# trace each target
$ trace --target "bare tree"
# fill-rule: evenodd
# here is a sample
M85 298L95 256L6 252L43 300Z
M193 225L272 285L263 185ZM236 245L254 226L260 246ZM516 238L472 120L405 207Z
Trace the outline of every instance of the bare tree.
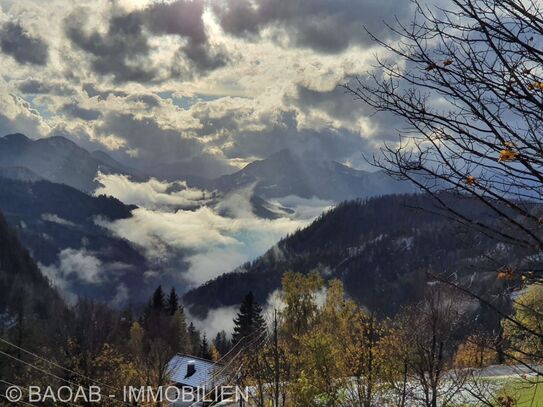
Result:
M434 197L437 212L496 239L498 251L505 255L494 270L509 292L530 284L543 282L542 256L543 242L543 108L543 2L531 0L453 0L446 9L428 7L415 2L416 15L411 24L403 24L399 21L389 27L396 35L396 39L385 41L372 37L388 52L386 57L377 58L377 65L372 73L346 86L347 91L379 112L387 112L405 119L406 128L400 131L398 143L387 144L379 155L373 157L373 163L399 179L409 180ZM452 276L432 275L433 279L445 282L474 297L514 327L542 341L543 335L496 304L486 293L476 292ZM494 350L523 365L526 359L541 362L543 355L535 350L520 357L517 348L504 349L501 335ZM457 195L476 203L493 215L485 217L458 207L457 200L448 198Z
M408 128L400 133L399 143L386 145L382 155L374 157L374 163L396 177L412 181L423 190L433 195L444 214L493 236L503 242L535 251L543 249L541 194L543 179L543 127L543 19L541 2L532 0L453 0L448 10L428 8L416 2L416 16L410 25L399 24L389 27L397 36L396 40L386 42L373 38L388 51L388 57L378 59L376 69L370 75L346 86L347 91L377 110L392 113L405 119ZM445 189L475 198L496 215L499 221L483 221L449 204L441 194ZM513 267L503 264L503 279L542 280L543 269L538 263Z
M397 316L384 348L386 352L385 357L391 360L390 365L394 365L390 382L393 392L398 394L398 405L409 405L408 399L419 405L429 407L446 406L452 404L463 388L468 377L467 372L451 369L454 354L458 345L460 329L465 322L465 316L469 302L463 297L446 286L440 286L428 291L424 301L407 308Z

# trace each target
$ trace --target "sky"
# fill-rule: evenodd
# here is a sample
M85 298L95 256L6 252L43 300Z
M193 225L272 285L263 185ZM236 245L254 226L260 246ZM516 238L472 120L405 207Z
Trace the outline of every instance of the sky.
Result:
M0 50L3 56L0 71L0 135L19 131L30 137L66 136L89 150L104 150L119 160L153 175L167 168L211 178L232 172L250 162L288 148L302 155L338 161L357 168L367 166L363 156L371 155L383 142L397 140L399 121L393 117L376 116L362 103L345 94L340 85L367 74L382 51L370 38L365 29L385 40L395 41L385 23L410 18L412 3L407 0L190 0L159 1L147 0L104 0L86 1L54 0L0 0Z
M333 203L316 199L304 200L291 196L274 203L294 208L294 214L273 220L257 218L250 208L251 188L223 198L218 205L206 205L206 191L189 187L179 180L188 175L213 178L236 171L247 164L286 149L310 159L334 160L355 168L368 169L367 159L386 142L397 142L401 121L385 114L376 115L367 106L347 95L341 85L357 79L363 80L373 69L376 57L388 57L371 39L366 30L386 41L397 41L385 23L411 20L413 3L406 0L81 0L0 0L0 135L19 132L33 139L55 136L67 137L89 151L101 150L134 169L153 177L138 182L121 175L97 174L102 187L94 193L113 195L126 203L139 205L130 219L100 224L141 248L152 265L144 277L160 283L163 274L175 275L181 288L188 289L235 268L270 249L283 236L305 226ZM57 264L41 269L66 292L70 292L69 277L79 273L81 280L98 286L105 281L99 259L87 250L63 250ZM118 303L130 296L125 287L118 286ZM179 174L179 179L163 180L165 174Z

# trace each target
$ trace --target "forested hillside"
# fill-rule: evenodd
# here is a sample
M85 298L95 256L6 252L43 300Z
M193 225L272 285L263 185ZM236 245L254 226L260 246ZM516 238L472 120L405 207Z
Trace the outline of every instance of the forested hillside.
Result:
M53 387L78 384L86 386L106 383L115 392L120 383L161 385L166 377L166 363L172 355L181 351L197 354L201 349L201 335L192 324L187 324L182 308L178 304L177 293L172 289L167 297L159 287L155 291L143 313L133 313L130 308L120 311L111 308L104 304L81 298L72 306L67 306L40 271L27 251L20 243L14 230L9 227L4 217L0 214L0 324L0 375L3 387L7 383L14 383L21 386L28 383ZM58 405L53 402L44 405Z
M271 293L279 287L282 275L289 271L305 273L316 271L326 279L339 278L344 282L348 294L362 304L384 314L394 314L402 305L419 299L429 279L427 272L457 277L462 281L470 281L473 274L478 273L473 285L488 289L502 283L496 282L496 270L513 259L522 262L528 254L503 244L496 246L496 241L473 229L467 229L439 214L430 197L419 195L400 195L345 202L323 215L308 227L284 239L261 257L186 294L184 300L196 314L205 315L208 309L237 304L246 292L252 290L259 301L264 302ZM492 222L492 215L484 206L473 199L443 195L461 213L468 213L482 221Z
M29 182L0 178L0 208L11 227L15 229L22 243L30 252L34 260L42 265L50 268L70 292L75 292L81 295L108 301L114 296L119 283L123 284L128 288L142 288L142 279L128 278L129 272L142 273L146 270L146 261L143 255L128 242L113 236L111 232L97 224L98 219L111 221L130 217L133 206L128 206L116 199L104 196L92 197L71 187L46 181ZM101 275L99 281L97 276L84 273L91 268Z
M62 335L69 321L69 313L59 295L50 285L47 279L43 276L26 249L21 246L14 231L8 225L4 217L0 213L0 293L0 332L3 334L11 329L14 330L14 338L18 346L49 346L55 344ZM1 365L3 369L7 365L3 363Z

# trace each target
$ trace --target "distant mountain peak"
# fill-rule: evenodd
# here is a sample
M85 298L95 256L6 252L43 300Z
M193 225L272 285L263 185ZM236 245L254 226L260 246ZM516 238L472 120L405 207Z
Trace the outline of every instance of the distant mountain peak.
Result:
M11 142L21 142L25 143L33 141L22 133L11 133L13 134L8 134L0 138L3 140Z
M6 174L19 179L32 180L31 172L42 178L53 182L65 184L86 192L93 191L97 185L95 179L97 172L129 174L127 168L118 163L104 153L99 157L89 152L67 137L61 136L46 137L33 140L17 132L0 138L0 167L12 169L3 171ZM28 169L27 173L20 170L22 168ZM17 172L12 168L18 168Z
M41 143L45 143L53 147L66 149L73 150L85 150L77 144L71 140L63 136L52 136L50 137L44 138L36 140L36 142Z
M348 199L361 198L391 194L413 192L413 187L408 183L397 181L383 173L358 170L332 160L320 159L306 155L301 156L289 149L283 149L264 159L249 164L236 173L221 177L216 182L216 188L224 192L229 192L255 183L254 193L266 199L295 195L304 198L317 198L337 202Z

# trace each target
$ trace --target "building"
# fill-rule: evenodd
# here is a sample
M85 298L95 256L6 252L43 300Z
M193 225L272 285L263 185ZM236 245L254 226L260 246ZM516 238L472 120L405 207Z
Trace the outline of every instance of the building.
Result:
M239 403L234 404L230 403L213 403L212 400L219 398L223 387L227 385L227 378L223 371L224 366L220 364L201 358L189 355L179 354L173 357L167 365L167 369L171 383L179 389L185 398L185 401L181 400L171 406L182 407L188 406L197 407L212 405L227 406L234 405L238 406ZM191 394L195 397L190 401Z

